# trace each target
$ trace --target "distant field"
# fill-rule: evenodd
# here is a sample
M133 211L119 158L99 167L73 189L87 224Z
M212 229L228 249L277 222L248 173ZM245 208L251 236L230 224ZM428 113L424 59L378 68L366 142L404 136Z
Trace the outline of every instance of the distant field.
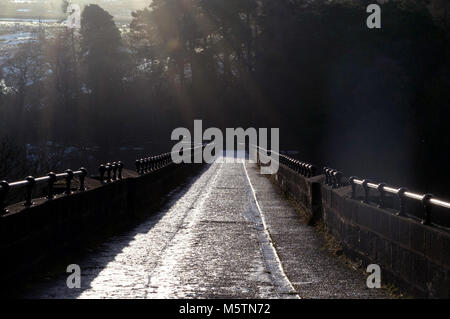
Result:
M31 18L54 19L62 19L66 16L61 5L63 0L0 0L0 18L18 18L22 19ZM78 4L82 7L87 4L95 3L99 5L113 15L116 21L126 21L131 19L131 12L142 8L151 3L151 0L73 0L71 3Z
M39 17L44 18L63 18L63 13L61 7L62 2L51 2L36 0L29 1L27 0L23 1L9 0L2 0L0 4L0 18L35 18Z
M60 20L52 19L54 20L45 19L41 19L40 24L38 19L20 19L6 18L4 19L0 18L0 53L4 54L11 49L13 49L19 44L30 40L34 38L36 34L35 33L38 29L40 27L45 29L49 36L57 28L61 27Z
M47 36L51 36L55 30L61 27L61 22L67 18L67 14L64 13L61 5L63 0L0 0L0 62L19 44L34 38L36 30L40 27L46 30ZM122 32L126 31L128 23L131 21L131 12L140 9L149 4L152 0L72 0L72 3L79 4L82 8L86 4L94 3L99 5L113 15L117 24Z
M61 7L62 0L0 0L0 67L15 51L19 45L28 41L35 39L37 35L36 31L40 28L45 29L46 36L51 38L62 26L61 22L67 18ZM120 31L126 33L128 29L128 25L131 19L131 11L144 7L145 3L149 3L152 1L132 0L72 0L72 3L78 3L81 5L88 3L95 3L100 5L112 15L113 15Z

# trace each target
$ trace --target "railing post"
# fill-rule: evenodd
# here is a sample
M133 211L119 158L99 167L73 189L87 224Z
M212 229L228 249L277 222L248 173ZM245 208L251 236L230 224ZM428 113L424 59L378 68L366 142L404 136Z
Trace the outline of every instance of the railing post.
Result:
M326 185L333 187L334 183L333 169L329 168L327 168L326 173L327 171L328 179L328 184Z
M341 183L342 173L336 170L333 173L334 183L333 188L337 188L341 186Z
M406 200L405 192L407 192L407 189L403 187L402 187L397 190L397 195L399 198L400 202L399 213L396 215L401 216L405 216Z
M57 177L56 179L56 174L53 172L49 172L51 173L48 173L49 180L48 181L48 193L47 198L48 200L52 200L54 197L54 182L55 184Z
M26 199L24 205L25 207L29 207L33 205L32 198L32 191L35 184L35 178L32 176L28 176L25 180L27 181L26 190Z
M103 184L104 182L105 175L106 169L105 164L104 166L103 164L99 166L99 174L101 183Z
M142 157L140 160L141 175L142 174L146 173L145 172L145 161Z
M118 163L118 179L121 180L122 178L122 170L124 165L123 164L120 160Z
M6 208L6 200L7 194L9 190L9 184L7 181L3 180L4 181L0 181L0 215L3 215L8 213L8 211Z
M85 179L87 175L87 170L83 167L80 168L81 174L79 175L80 183L79 191L82 192L86 190L85 183Z
M147 158L141 158L140 160L141 174L145 174L147 171Z
M136 160L135 163L137 173L142 174L141 169L141 164L140 160Z
M330 173L331 169L327 167L325 167L324 171L326 178L326 185L329 186L332 184L332 179Z
M379 203L378 207L380 208L384 208L385 207L385 203L384 201L385 197L385 193L384 188L386 185L385 183L380 183L377 187L377 189L380 194Z
M294 171L295 173L299 173L300 169L300 162L298 160L294 160Z
M117 164L118 163L114 162L112 164L112 171L113 175L112 176L112 180L115 180L113 181L117 180Z
M354 199L355 199L356 193L356 185L354 181L355 177L356 178L355 176L351 176L349 179L349 182L351 186L351 198Z
M423 221L422 220L422 224L427 225L431 225L431 213L432 208L430 203L429 200L434 196L431 194L424 194L422 198L422 204L425 210L425 217Z
M330 185L332 188L336 188L337 183L336 176L335 177L336 170L330 168L329 170L330 180Z
M66 179L66 188L65 193L66 195L70 195L71 193L71 182L73 178L74 174L72 170L68 169L64 172L67 174Z
M330 185L332 188L337 188L337 181L335 173L336 173L336 170L332 169L329 169L330 179L331 182Z
M362 182L362 186L364 191L364 198L362 202L367 204L368 203L369 203L368 197L369 195L369 189L368 185L367 185L370 181L366 179L365 178Z
M111 181L111 174L112 168L111 163L107 163L106 165L107 183L110 183Z

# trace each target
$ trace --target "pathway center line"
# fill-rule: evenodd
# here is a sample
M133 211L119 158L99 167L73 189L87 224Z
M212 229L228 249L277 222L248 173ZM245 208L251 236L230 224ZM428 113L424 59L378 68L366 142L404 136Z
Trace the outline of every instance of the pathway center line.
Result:
M299 299L301 299L297 292L285 273L280 259L276 250L272 243L272 239L268 230L266 222L260 206L257 199L255 190L253 186L249 177L245 163L245 159L242 162L244 169L245 174L252 193L253 199L257 209L263 225L263 229L264 235L261 239L261 243L264 256L266 263L268 267L271 272L271 276L274 283L280 291L281 294L288 294L294 296ZM270 263L270 261L275 261L275 263Z

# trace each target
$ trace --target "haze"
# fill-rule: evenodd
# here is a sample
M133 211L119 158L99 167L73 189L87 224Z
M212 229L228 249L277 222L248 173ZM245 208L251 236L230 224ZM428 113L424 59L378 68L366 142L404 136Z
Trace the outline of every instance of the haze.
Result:
M34 18L38 17L45 18L60 18L63 14L61 7L63 0L7 0L0 2L0 18ZM116 20L124 20L131 19L131 12L144 7L151 3L151 0L73 0L72 3L76 3L82 6L89 4L97 4L106 10L115 17Z

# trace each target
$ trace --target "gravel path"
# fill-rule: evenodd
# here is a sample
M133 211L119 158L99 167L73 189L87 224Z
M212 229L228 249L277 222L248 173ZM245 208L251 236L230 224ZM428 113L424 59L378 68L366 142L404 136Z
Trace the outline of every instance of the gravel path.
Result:
M388 297L383 290L366 289L364 276L346 266L322 249L322 242L313 229L301 223L298 212L283 198L269 180L259 174L256 166L242 161L232 164L218 159L187 186L170 195L172 199L166 207L130 232L111 238L91 251L81 260L73 260L81 269L81 288L68 289L66 283L67 273L57 275L33 286L24 297L31 298L347 298Z

